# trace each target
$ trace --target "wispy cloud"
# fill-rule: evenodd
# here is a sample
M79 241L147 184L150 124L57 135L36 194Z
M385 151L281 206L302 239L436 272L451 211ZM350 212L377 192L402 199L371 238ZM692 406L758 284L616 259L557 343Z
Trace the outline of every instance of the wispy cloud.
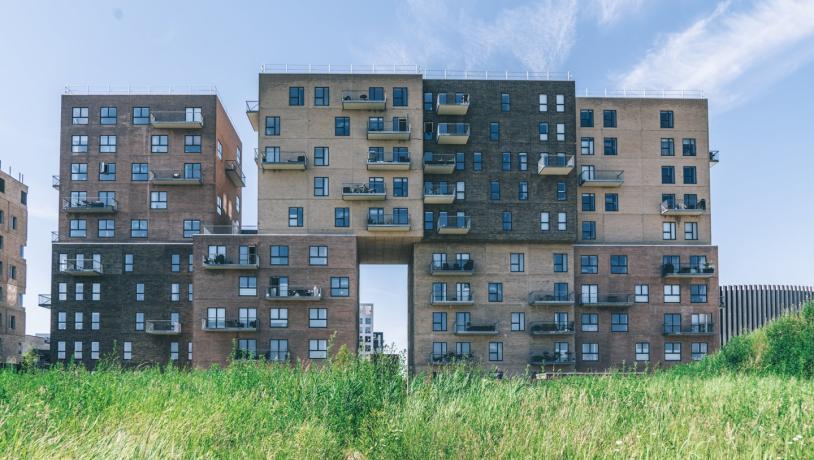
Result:
M595 0L595 11L597 15L597 19L600 24L605 25L611 24L637 10L642 6L644 0Z
M684 30L664 36L645 57L628 72L615 78L622 88L702 89L708 94L715 97L719 109L725 110L745 101L747 97L814 58L814 3L810 0L769 0L748 5L745 9L736 10L731 2L720 3L709 15L696 21Z

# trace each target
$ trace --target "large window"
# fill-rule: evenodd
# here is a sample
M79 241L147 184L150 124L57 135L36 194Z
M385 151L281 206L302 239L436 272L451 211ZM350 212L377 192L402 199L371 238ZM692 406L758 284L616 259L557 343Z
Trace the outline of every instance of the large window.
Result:
M309 265L328 265L328 246L309 246Z
M489 361L503 361L503 342L489 342Z
M330 284L331 282L331 297L349 297L349 277L331 277Z
M580 274L598 274L598 256L594 255L581 255L580 258Z
M682 141L682 156L696 156L696 138L684 138Z
M393 197L408 197L408 177L393 177Z
M616 110L603 110L603 128L617 128L617 114Z
M150 209L167 209L167 192L150 192Z
M639 342L635 344L635 361L650 361L650 346L649 342Z
M681 361L681 342L671 342L673 343L667 342L669 343L665 343L665 361Z
M556 273L564 273L568 272L568 255L564 253L554 253L553 256L553 271Z
M335 136L350 136L350 117L335 117Z
M330 91L329 87L314 87L314 106L330 106Z
M184 138L185 139L184 146L184 153L201 153L201 135L185 135Z
M611 332L628 332L628 322L629 318L627 313L612 313L611 318Z
M696 166L683 166L683 184L697 184Z
M100 107L100 124L105 125L115 125L117 122L117 107Z
M708 344L704 342L698 343L691 343L691 359L695 361L703 359L707 355L708 349Z
M71 181L87 181L87 163L71 163Z
M404 107L408 106L408 87L393 87L393 107Z
M314 177L314 196L329 196L329 177Z
M117 137L114 135L102 135L99 139L99 153L115 153L117 150Z
M329 147L314 147L314 166L329 166L330 160Z
M661 156L675 156L674 139L672 138L661 138Z
M582 361L598 361L599 357L598 348L598 343L582 343Z
M267 116L265 120L265 136L280 136L281 127L280 120L280 116Z
M649 285L643 284L639 284L635 286L635 293L634 291L635 296L634 300L638 303L649 303Z
M131 163L131 181L147 181L149 177L149 171L147 163Z
M72 124L77 125L88 125L89 112L87 107L72 107Z
M327 308L309 308L309 328L327 328Z
M132 112L132 125L146 125L150 123L150 111L149 107L133 107Z
M582 239L586 241L596 240L596 221L583 221L581 225L582 235Z
M619 212L619 202L617 193L605 193L605 212Z
M583 155L594 155L595 152L594 139L593 137L582 137L580 143L580 153Z
M610 270L612 274L628 274L628 259L627 255L610 255Z
M594 313L582 313L580 318L581 320L581 331L586 332L598 332L598 314Z
M240 276L239 279L239 287L238 296L257 296L257 280L256 276Z
M69 222L69 236L73 238L85 238L87 235L87 221L84 219L71 219Z
M664 303L680 303L680 285L664 285L663 289L664 295Z
M447 331L447 312L432 312L432 330L438 332Z
M525 312L512 312L511 315L511 331L525 331Z
M503 284L498 282L492 282L488 284L488 302L503 302Z
M201 220L183 220L183 238L192 238L195 234L200 234L201 228Z
M524 257L524 253L510 253L510 272L524 272L525 270Z
M169 140L167 135L151 135L151 153L168 153Z
M670 129L674 128L674 115L673 111L660 111L660 128L665 129Z
M289 87L289 106L304 106L304 87Z
M350 227L350 208L346 208L335 208L335 227Z
M132 219L131 222L131 229L130 234L131 238L147 238L148 234L148 221L145 219Z
M327 340L319 339L310 339L309 342L309 359L323 359L327 358L327 349L328 345Z
M591 212L595 211L595 193L582 193L581 199L582 209L583 212Z
M73 135L71 141L71 149L72 153L88 153L88 136L84 135Z
M581 109L580 112L580 127L585 128L590 128L594 127L594 114L593 110L589 109Z
M606 137L603 141L604 148L603 149L603 155L614 156L618 154L617 143L617 138L613 137Z
M270 311L270 328L284 328L288 327L288 308L272 308Z
M708 298L707 294L708 288L706 284L690 284L691 294L691 303L707 303Z
M270 265L289 265L289 247L282 245L272 245L270 248Z

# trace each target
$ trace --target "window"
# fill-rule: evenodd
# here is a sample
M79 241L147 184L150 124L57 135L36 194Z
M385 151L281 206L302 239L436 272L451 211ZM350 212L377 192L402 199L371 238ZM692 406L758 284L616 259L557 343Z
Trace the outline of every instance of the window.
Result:
M691 292L691 303L707 303L707 284L690 284Z
M489 282L488 285L488 302L503 302L503 283L493 283Z
M604 148L602 153L605 155L612 156L617 155L618 151L617 150L617 138L607 137L603 139Z
M565 110L565 95L561 94L557 94L555 97L556 108L556 112L564 112Z
M429 211L425 211L424 214L424 230L433 230L434 228L434 217L433 212Z
M200 234L201 226L201 220L183 220L183 238L192 238L195 234Z
M594 115L593 110L589 109L580 109L580 127L586 127L590 128L594 127Z
M131 181L148 181L148 163L131 163Z
M665 361L681 361L681 342L675 342L669 343L669 342L665 344Z
M684 222L684 240L698 240L698 222Z
M489 361L503 361L503 342L489 342Z
M335 117L335 136L350 136L350 117Z
M99 162L99 181L116 181L116 163Z
M65 312L58 312L58 330L66 330L67 328L67 313ZM59 299L62 300L64 299Z
M349 277L331 277L331 297L349 297Z
M500 185L499 181L495 180L491 180L490 183L490 200L500 200Z
M603 110L603 128L617 128L617 114L616 110Z
M131 229L130 234L131 238L146 238L148 235L148 221L144 219L135 219L131 221Z
M612 274L628 274L628 257L625 255L610 255L610 270Z
M280 118L279 116L267 116L265 119L265 136L280 136L281 127Z
M179 343L177 342L171 342L170 345L170 360L173 361L178 361L179 357ZM243 342L243 340L240 341Z
M540 215L540 230L543 231L549 231L550 227L550 214L547 212L541 212Z
M447 331L447 312L432 312L432 330L438 332Z
M74 344L74 351L73 358L76 360L82 360L83 358L83 343L80 341L75 341Z
M553 256L553 265L554 263L553 269L555 273L563 273L568 272L568 258L567 254L561 253L554 253Z
M583 343L581 347L582 349L582 361L598 361L598 343Z
M639 284L635 285L635 289L634 293L635 293L634 299L636 303L649 303L649 285Z
M69 232L69 236L73 238L85 238L87 234L87 221L84 219L71 219L69 222L70 228Z
M144 301L145 299L145 285L142 283L138 283L137 282L135 292L136 290L136 296L135 300L138 301Z
M87 181L87 163L71 163L71 181Z
M674 145L674 138L661 138L661 156L675 156Z
M557 123L556 126L556 140L559 141L565 141L565 124L561 123Z
M404 107L408 106L408 87L393 87L393 107Z
M100 351L99 342L97 341L92 341L91 344L91 354L90 356L92 360L98 360L100 355Z
M168 153L168 135L151 135L151 153Z
M461 182L456 182L455 187L455 199L458 200L464 200L465 198L465 182L459 181Z
M433 94L430 92L424 92L423 95L423 110L426 112L432 112L434 109L433 98Z
M697 184L696 168L695 166L683 166L683 184Z
M582 231L582 239L588 241L596 239L596 221L583 221L581 225Z
M582 193L582 212L591 212L595 211L595 193Z
M206 327L210 329L221 329L225 328L225 308L208 308L207 311Z
M676 222L663 222L663 240L676 240Z
M71 149L72 153L88 153L88 136L84 135L73 135L72 138Z
M549 126L547 122L540 122L538 126L538 130L539 138L540 141L548 141L549 139Z
M598 299L598 286L595 284L586 284L581 286L581 298L580 300L582 304L587 304L596 303Z
M84 283L76 283L75 286L75 300L78 301L83 301L84 299Z
M150 209L167 209L167 192L151 192Z
M192 283L188 283L188 295L187 297L189 302L192 302L194 298L194 287ZM190 267L189 271L192 272L192 266L190 263ZM192 257L192 255L189 256Z
M327 308L309 308L309 328L327 328Z
M318 340L311 339L309 342L309 359L323 359L327 358L327 340L317 339Z
M691 343L691 359L695 361L703 359L707 355L708 349L708 344L704 342L699 343Z
M289 207L289 211L288 226L291 227L303 227L303 207Z
M114 135L101 135L99 143L99 153L115 153L117 150L117 137Z
M684 138L682 141L682 156L696 156L696 138Z
M75 330L83 330L84 321L84 316L83 312L75 312L75 319L74 323L75 327Z
M434 131L434 123L432 122L424 122L423 125L423 139L426 140L431 140L433 139Z
M87 107L73 107L72 110L72 124L77 125L88 125L89 112Z
M455 170L458 171L463 171L465 168L465 157L464 153L458 151L455 155Z
M408 178L404 177L393 177L393 197L408 197Z
M512 213L509 211L504 211L502 214L502 227L503 231L511 231L512 229Z
M274 245L270 247L270 265L289 265L289 247L280 245Z
M590 137L582 137L580 144L580 153L583 155L594 155L594 138Z
M547 112L548 108L548 102L547 95L545 94L539 94L538 99L539 108L537 109L541 112Z
M598 332L598 314L594 313L581 313L581 330L584 332Z
M605 212L619 212L618 194L616 193L605 193Z
M329 196L329 177L314 177L314 196Z
M567 225L567 220L566 213L558 213L558 231L566 231Z
M330 160L329 151L329 147L314 147L314 166L329 166L329 158Z
M525 272L524 263L524 253L510 253L510 272Z
M329 87L315 87L314 92L314 106L330 106L330 92Z
M216 146L216 150L217 158L220 160L224 159L223 158L223 148L221 143L218 139Z
M97 301L101 300L101 284L99 283L93 283L91 284L92 290L92 295L91 300L93 301Z
M115 125L117 122L117 107L100 107L100 124L105 125Z
M627 313L612 313L611 318L611 332L628 332L628 324L629 318Z
M566 191L567 191L565 182L558 182L557 185L556 197L557 201L564 201L567 199L567 195Z
M650 346L649 342L639 342L635 344L635 361L650 361Z
M680 285L664 285L663 289L664 291L664 303L680 303Z
M145 316L143 312L136 312L135 317L135 330L138 331L144 331L145 327Z
M178 283L171 283L171 299L169 299L173 302L177 302L180 301L180 284Z
M309 265L328 265L328 246L309 246Z
M146 125L150 123L150 111L149 107L133 107L132 112L132 125Z
M500 133L500 124L497 122L490 122L489 127L489 137L490 141L499 141Z
M480 152L475 152L473 155L473 170L476 171L482 171L483 166L482 163L482 153Z
M256 276L240 276L239 279L239 289L238 296L257 296L257 280Z
M270 328L288 328L288 308L272 308L270 311Z
M289 87L289 106L304 106L304 87Z
M184 146L184 153L201 153L201 135L185 135L184 138L185 139Z
M502 170L505 171L510 171L512 163L511 158L511 153L509 152L503 152L502 155Z
M124 259L124 272L133 272L134 264L134 255L132 254L125 254Z
M512 312L511 315L511 331L525 331L525 312Z
M62 341L58 341L60 342L57 342L57 359L62 360L66 359L66 342Z
M580 274L598 274L598 256L594 255L581 255L580 258Z
M673 111L660 111L660 128L665 129L670 129L674 128L674 115Z

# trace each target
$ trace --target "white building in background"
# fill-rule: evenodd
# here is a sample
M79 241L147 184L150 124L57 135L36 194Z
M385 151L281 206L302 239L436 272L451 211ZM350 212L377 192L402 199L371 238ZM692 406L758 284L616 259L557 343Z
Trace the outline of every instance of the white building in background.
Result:
M369 356L374 352L373 339L373 330L374 304L370 303L361 303L359 306L359 356Z

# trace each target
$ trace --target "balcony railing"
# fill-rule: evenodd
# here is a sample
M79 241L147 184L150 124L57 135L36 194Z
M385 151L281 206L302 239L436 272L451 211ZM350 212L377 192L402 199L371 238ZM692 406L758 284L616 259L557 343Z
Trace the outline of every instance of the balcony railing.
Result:
M465 93L438 93L436 100L436 111L438 115L464 115L467 113L470 103L469 98L469 94Z
M245 187L245 176L242 172L241 165L240 163L234 160L229 160L224 162L225 171L227 176L233 184L237 187Z
M303 301L318 301L322 299L321 289L317 287L308 288L298 287L287 287L283 288L275 287L268 287L265 298L268 300Z
M424 172L427 174L450 174L454 172L456 164L455 154L425 154L423 158Z
M259 120L259 101L255 100L246 101L246 113L252 127L255 132L258 130Z
M233 260L229 259L223 255L217 255L213 257L205 256L203 258L203 265L205 269L222 270L232 269L237 270L251 270L259 268L259 257L255 254L250 254L237 260Z
M89 197L84 199L63 199L63 209L69 213L85 213L90 214L115 213L117 209L117 200L110 198Z
M433 305L446 305L450 306L461 305L471 305L474 303L472 294L470 293L457 295L453 294L443 295L431 294L430 299L430 303Z
M199 113L197 114L190 114L185 111L152 111L150 114L151 125L157 128L163 128L167 129L176 128L182 129L203 128L203 115Z
M202 229L202 234L207 235L237 235L256 234L260 231L257 226L239 225L204 225Z
M103 273L103 266L101 261L94 261L91 259L82 260L72 259L68 259L65 263L60 265L60 270L61 272L77 276L101 276Z
M411 135L411 125L408 119L399 119L401 120L389 121L369 121L367 128L367 138L370 140L409 140Z
M202 329L206 331L234 332L249 331L256 331L258 323L257 319L249 320L237 320L215 319L202 318Z
M535 306L566 306L574 304L574 293L554 293L543 291L534 291L529 294L528 299L530 305Z
M38 297L38 305L39 307L48 308L50 309L52 305L52 298L50 294L39 294Z
M430 262L430 274L438 276L442 276L446 275L451 276L468 276L474 273L474 260L464 260L466 261L452 262Z
M423 192L424 203L429 204L450 204L454 202L456 193L455 186L444 183L428 183L424 185Z
M382 94L382 96L378 97L374 95L372 96L368 90L344 90L342 93L342 108L345 110L385 110L386 106L386 96Z
M437 123L436 140L437 144L457 144L459 145L467 143L470 135L470 127L469 123Z
M544 154L538 162L538 175L567 175L574 169L575 165L574 155Z
M498 335L498 329L497 322L468 322L464 324L454 324L454 335Z
M574 333L574 321L558 321L548 322L544 321L542 322L533 322L529 324L529 331L531 335L569 335Z
M410 170L410 157L408 152L392 152L368 152L367 169L370 170Z
M545 352L535 353L530 357L529 362L532 365L540 366L545 365L569 365L575 363L575 354L571 352L557 352L543 351Z
M715 273L714 265L708 264L663 264L661 267L663 277L670 277L703 278L713 277Z
M307 167L307 155L303 152L288 152L270 153L259 151L255 148L255 161L263 170L305 170Z
M596 171L586 170L581 172L580 177L580 185L587 187L589 186L598 187L620 187L624 182L624 171L618 170L598 170Z
M711 335L715 333L714 327L713 323L709 323L693 324L689 326L684 326L673 324L663 324L663 335Z
M470 363L476 361L473 353L430 353L428 360L430 364L437 365L448 365L460 363Z
M471 218L468 216L449 216L445 217L439 217L437 228L438 234L468 234L471 228Z
M406 231L410 230L410 221L409 214L383 214L379 215L368 215L367 226L368 231Z
M154 184L165 185L198 185L202 184L202 179L198 173L197 177L193 174L187 175L183 170L151 170L150 182Z
M718 150L714 150L709 152L709 161L713 164L717 164L719 161L719 152Z
M177 321L167 320L147 320L145 323L145 331L147 334L158 335L176 335L181 333L181 323Z
M61 180L59 175L53 175L52 178L52 188L59 190Z
M660 206L661 215L692 215L690 216L700 215L704 213L706 209L706 202L703 198L696 203L689 203L670 201L663 201Z
M386 199L386 187L384 183L344 183L342 186L342 198L347 201L358 200L377 201Z
M630 307L634 304L634 299L632 295L626 294L608 294L606 295L581 295L580 300L580 305L587 307L623 308Z

